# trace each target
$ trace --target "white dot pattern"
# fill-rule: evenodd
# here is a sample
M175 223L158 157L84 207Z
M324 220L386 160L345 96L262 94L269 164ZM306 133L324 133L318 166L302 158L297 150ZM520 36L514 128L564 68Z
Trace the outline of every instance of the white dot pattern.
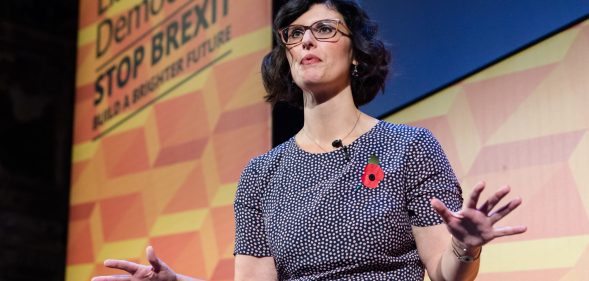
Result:
M461 190L450 165L438 142L427 129L381 122L348 146L352 160L346 161L343 150L317 154L308 153L300 149L292 138L265 154L251 160L241 175L234 205L236 222L235 254L258 256L271 256L275 259L279 280L423 280L424 268L418 256L411 226L429 226L442 223L441 219L430 206L431 197L439 198L453 211L460 210L462 203ZM378 156L385 177L374 190L361 186L361 176L371 154Z

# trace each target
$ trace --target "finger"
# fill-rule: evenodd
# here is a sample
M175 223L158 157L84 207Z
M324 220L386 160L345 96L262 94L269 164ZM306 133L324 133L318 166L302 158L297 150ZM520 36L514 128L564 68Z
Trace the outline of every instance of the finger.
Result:
M430 202L433 208L441 217L444 221L446 223L447 223L453 218L462 218L462 216L449 210L445 205L443 202L436 198L432 198Z
M506 216L519 206L522 202L522 199L518 197L514 199L494 212L493 212L488 215L490 219L492 224L494 224L501 219Z
M136 263L131 262L124 260L113 260L109 259L104 261L104 264L106 267L118 269L126 271L131 274L134 274L140 267L140 265Z
M91 281L129 281L131 280L131 276L127 275L115 275L111 276L98 276L91 279Z
M482 212L487 215L491 212L491 211L497 204L503 198L510 192L510 188L509 186L505 186L501 188L482 205L478 210Z
M483 181L481 181L474 186L472 191L468 202L467 203L467 208L476 209L476 206L478 203L479 198L485 186L485 182Z
M523 233L523 232L527 231L527 227L525 226L519 225L521 226L511 226L497 227L494 232L496 238L499 237L514 235Z
M146 249L147 258L152 267L154 272L157 273L161 271L161 264L159 259L155 254L155 252L152 246L148 246Z

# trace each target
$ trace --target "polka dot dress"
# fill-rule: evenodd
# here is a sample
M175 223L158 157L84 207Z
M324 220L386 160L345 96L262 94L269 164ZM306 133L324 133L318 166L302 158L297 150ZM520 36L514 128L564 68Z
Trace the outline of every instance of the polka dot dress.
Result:
M411 226L432 226L443 222L431 207L430 198L435 197L441 200L453 211L459 210L462 204L461 191L455 176L439 144L428 130L381 121L369 131L347 146L351 160L346 160L343 148L329 153L312 154L300 149L293 138L263 155L251 160L241 175L234 205L236 220L235 254L274 257L279 280L423 280L424 268L418 256ZM376 173L380 168L385 176L379 177Z

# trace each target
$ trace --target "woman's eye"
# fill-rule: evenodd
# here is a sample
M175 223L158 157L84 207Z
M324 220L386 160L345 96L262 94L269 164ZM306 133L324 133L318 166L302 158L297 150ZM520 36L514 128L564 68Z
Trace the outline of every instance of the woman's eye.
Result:
M315 28L315 30L316 32L324 34L328 34L333 32L334 28L334 27L327 25L321 25Z
M291 30L290 35L289 37L293 38L297 38L303 36L304 34L304 29L300 28L295 29Z

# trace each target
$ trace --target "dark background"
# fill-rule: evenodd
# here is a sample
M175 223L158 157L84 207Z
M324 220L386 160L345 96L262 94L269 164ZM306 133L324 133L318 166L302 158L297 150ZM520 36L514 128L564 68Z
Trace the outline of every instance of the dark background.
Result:
M0 281L38 280L64 280L71 139L72 109L75 86L75 68L78 0L46 1L24 0L1 0L0 5Z
M393 54L392 72L387 82L386 92L367 105L361 109L374 117L387 115L446 87L539 41L588 16L589 12L589 1L585 0L423 0L416 1L392 0L356 0L365 8L372 19L379 23L381 35Z

